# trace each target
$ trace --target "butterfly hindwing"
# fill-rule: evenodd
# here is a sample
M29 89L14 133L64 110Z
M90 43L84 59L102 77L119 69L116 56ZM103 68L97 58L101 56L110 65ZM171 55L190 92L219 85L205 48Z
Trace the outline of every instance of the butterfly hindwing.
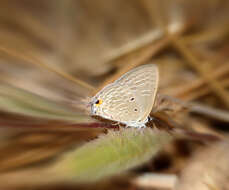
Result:
M159 74L157 66L154 64L148 64L136 68L130 71L125 74L114 83L116 83L124 89L130 93L134 95L132 96L134 97L139 109L139 113L138 121L142 122L146 120L151 111L154 104L158 86Z
M158 70L156 66L157 65L150 64L144 65L131 70L125 74L113 83L109 84L96 95L96 99L101 99L103 102L99 108L97 115L109 119L123 123L128 125L135 122L138 123L144 123L146 120L153 106L158 84Z

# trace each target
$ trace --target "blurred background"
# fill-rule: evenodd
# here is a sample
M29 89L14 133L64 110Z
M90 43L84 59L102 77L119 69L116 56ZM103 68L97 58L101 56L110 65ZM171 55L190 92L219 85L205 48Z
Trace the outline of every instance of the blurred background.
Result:
M36 189L177 189L229 189L228 179L229 175L228 130L229 122L229 0L194 0L190 1L180 0L171 1L167 0L112 0L108 1L102 0L93 1L85 0L46 1L12 0L0 0L0 7L0 187L7 189L31 188ZM220 136L225 140L219 142L209 143L199 142L184 138L178 138L171 141L154 156L149 152L150 158L143 162L140 157L133 166L127 167L128 172L116 169L108 180L106 173L101 174L101 178L91 185L87 183L87 177L79 175L86 183L80 184L77 180L69 181L73 174L62 173L68 160L59 165L59 159L67 152L76 150L89 142L93 145L93 140L104 134L104 130L94 126L102 124L89 117L85 111L82 99L86 100L107 84L113 81L129 70L139 65L153 62L158 65L160 72L159 93L177 98L185 102L192 102L196 105L189 111L174 111L170 116L185 128ZM54 172L56 176L47 181L53 174L53 167L58 169ZM109 163L104 166L109 168Z

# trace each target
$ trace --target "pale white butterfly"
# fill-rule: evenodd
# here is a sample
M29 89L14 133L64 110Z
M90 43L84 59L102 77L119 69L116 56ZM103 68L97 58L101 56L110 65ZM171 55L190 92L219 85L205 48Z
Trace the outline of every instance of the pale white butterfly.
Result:
M135 127L139 128L141 127L145 127L145 123L148 121L148 117L153 107L157 91L159 78L159 74L157 66L154 64L147 64L135 68L129 71L122 76L114 82L106 86L93 97L90 103L91 105L91 116L97 116L124 124L131 127Z

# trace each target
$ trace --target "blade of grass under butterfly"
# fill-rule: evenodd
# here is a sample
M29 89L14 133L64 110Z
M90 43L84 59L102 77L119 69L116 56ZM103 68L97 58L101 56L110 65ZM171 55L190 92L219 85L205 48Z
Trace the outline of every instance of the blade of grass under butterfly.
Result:
M172 137L166 132L154 130L148 128L143 131L139 131L134 129L126 129L119 131L109 131L107 135L102 135L98 138L87 143L78 148L74 148L69 152L64 154L51 165L38 168L37 167L14 172L2 173L0 176L0 182L1 186L20 185L35 185L54 184L63 182L64 183L86 183L91 182L122 173L132 168L140 165L150 160L163 146L171 141ZM5 183L6 178L11 183Z

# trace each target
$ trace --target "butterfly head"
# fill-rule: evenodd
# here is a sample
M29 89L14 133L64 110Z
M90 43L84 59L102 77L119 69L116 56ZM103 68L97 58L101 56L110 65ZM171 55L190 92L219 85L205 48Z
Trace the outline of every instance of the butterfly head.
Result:
M91 111L91 115L100 115L101 109L102 111L102 106L103 106L102 104L104 103L102 98L98 97L99 96L95 96L94 98L93 96L91 103L90 101Z
M112 85L107 85L105 88L100 91L93 97L92 98L90 102L91 112L91 116L98 116L107 119L113 120L113 114L114 114L113 110L115 107L113 100L114 96L111 92L111 95L109 90L110 90L114 89Z

